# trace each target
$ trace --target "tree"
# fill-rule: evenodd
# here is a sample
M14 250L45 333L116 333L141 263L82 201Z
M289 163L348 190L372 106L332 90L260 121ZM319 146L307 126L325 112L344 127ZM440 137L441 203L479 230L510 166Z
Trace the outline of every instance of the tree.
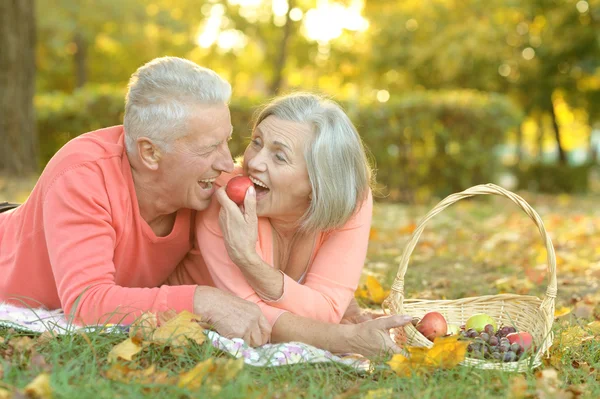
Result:
M34 0L2 0L0 4L0 58L0 138L3 142L0 146L0 171L14 175L23 175L37 171L37 138L35 132L35 121L33 103L33 99L35 88L35 29Z

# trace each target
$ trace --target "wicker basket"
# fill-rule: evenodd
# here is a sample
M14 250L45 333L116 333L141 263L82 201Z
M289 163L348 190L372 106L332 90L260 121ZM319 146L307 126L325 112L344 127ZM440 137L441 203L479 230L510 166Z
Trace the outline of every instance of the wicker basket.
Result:
M539 366L543 355L547 353L552 343L553 335L551 330L554 319L555 298L557 294L556 263L554 248L541 219L534 209L523 199L514 193L492 184L485 184L472 187L462 192L453 194L443 200L429 212L416 228L403 253L395 280L392 286L390 294L383 304L384 311L389 314L407 314L421 318L426 313L432 311L440 312L450 324L463 325L472 314L484 312L494 318L499 325L513 326L519 331L528 331L532 336L536 350L535 354L515 362L501 363L480 359L466 358L461 365L479 368L521 372ZM545 298L541 301L538 297L512 294L490 295L450 300L405 299L404 288L404 278L410 257L428 221L452 204L462 199L484 194L490 194L503 196L511 200L527 213L538 228L546 247L548 268L548 285ZM409 324L405 328L408 346L432 347L433 343L419 333L413 325Z

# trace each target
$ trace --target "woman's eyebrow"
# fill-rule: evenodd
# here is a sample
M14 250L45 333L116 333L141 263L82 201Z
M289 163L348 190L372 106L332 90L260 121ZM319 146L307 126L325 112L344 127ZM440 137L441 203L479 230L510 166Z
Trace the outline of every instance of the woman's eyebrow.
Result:
M283 147L293 152L292 148L290 147L286 144L280 141L275 141L272 143L281 147Z

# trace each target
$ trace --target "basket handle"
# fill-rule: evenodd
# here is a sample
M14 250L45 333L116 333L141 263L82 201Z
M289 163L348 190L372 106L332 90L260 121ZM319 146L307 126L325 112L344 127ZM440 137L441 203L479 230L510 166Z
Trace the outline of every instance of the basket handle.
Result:
M544 227L543 222L537 212L521 197L503 188L493 184L476 185L461 192L450 195L439 203L420 221L403 253L397 274L391 288L392 295L387 298L383 305L384 308L397 308L391 302L395 298L400 300L400 310L402 310L404 297L404 278L410 257L428 221L452 204L462 199L471 197L477 195L488 195L486 194L498 195L506 197L519 206L534 222L538 228L546 247L547 253L548 273L548 286L546 292L546 297L542 303L541 308L546 311L553 321L554 303L557 293L556 260L554 249L551 240Z

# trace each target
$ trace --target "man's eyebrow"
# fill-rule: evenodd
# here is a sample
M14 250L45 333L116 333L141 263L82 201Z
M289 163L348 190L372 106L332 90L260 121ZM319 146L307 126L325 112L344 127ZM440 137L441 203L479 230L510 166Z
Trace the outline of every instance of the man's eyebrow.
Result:
M205 150L218 147L220 145L223 143L223 140L219 141L212 144L206 145L201 147L202 150ZM230 131L229 135L227 139L231 139L233 132L233 125L230 130Z

